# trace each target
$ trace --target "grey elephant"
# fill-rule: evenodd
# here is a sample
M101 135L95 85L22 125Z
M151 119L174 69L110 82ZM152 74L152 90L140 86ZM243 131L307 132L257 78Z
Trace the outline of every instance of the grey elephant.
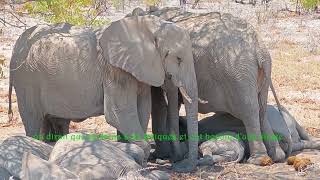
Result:
M248 146L249 137L245 137L246 129L241 120L236 118L229 114L216 114L214 115L203 119L199 121L199 136L201 137L199 140L199 152L203 154L203 159L198 160L200 165L208 165L222 161L226 162L230 161L234 161L238 162L249 155ZM281 147L284 151L288 151L290 140L292 139L292 152L299 151L306 149L320 149L320 142L318 141L312 140L302 127L298 124L296 120L285 107L281 106L279 111L277 106L268 105L267 112L268 120L276 136L272 137L264 137L271 141L279 141ZM180 117L179 121L180 127L180 134L185 134L187 131L185 117ZM232 137L228 139L221 139L221 141L214 141L218 137L225 134ZM211 141L210 138L216 138Z
M19 179L21 171L23 154L26 152L29 152L42 159L47 160L48 160L53 147L45 143L27 136L13 136L4 140L0 145L0 179L2 180L6 180L10 178L11 176Z
M155 171L141 170L144 157L144 151L138 146L134 144L121 143L96 139L92 139L90 134L76 133L72 133L64 136L53 147L43 142L27 136L13 136L6 139L0 146L0 180L6 180L10 178L19 179L30 179L34 180L43 179L92 179L110 179L125 178L133 175L136 177L142 177L150 179L169 179L168 174L161 171Z
M210 13L204 14L182 13L179 8L166 8L150 13L163 19L174 22L179 26L185 28L189 33L191 37L196 75L198 87L199 103L199 113L220 112L229 113L243 121L247 133L259 137L263 134L273 134L272 128L267 120L266 110L267 106L268 89L271 84L271 58L267 49L251 25L239 18L234 17L230 14ZM163 134L167 132L179 136L178 127L178 111L175 107L179 106L178 101L177 88L171 86L168 92L164 93L162 89L154 87L152 91L152 121L154 134ZM262 159L271 158L275 161L283 161L286 155L280 147L278 142L262 141L261 137L249 142L251 156L247 162L259 165ZM182 157L177 141L170 145L166 142L162 142L156 141L157 147L155 153L156 157L171 157L171 159L178 159ZM165 93L168 97L163 97Z
M108 141L98 140L90 140L90 135L81 133L72 133L66 135L59 140L57 142L53 148L48 161L45 160L31 154L25 153L22 163L22 171L21 175L22 179L38 180L43 179L49 180L58 178L63 179L81 179L85 180L92 179L113 179L124 178L133 174L136 178L157 179L169 179L167 174L159 171L142 173L142 165L137 163L143 159L144 152L139 146L132 144L117 143ZM130 151L139 152L133 156L126 152L132 152ZM76 140L72 140L72 137L76 137ZM125 146L116 145L121 144Z
M201 143L199 147L199 152L203 157L198 161L198 165L212 165L216 163L223 162L239 162L244 158L245 152L245 143L237 138L237 134L234 132L229 132L227 131L225 132L214 134L210 134L211 138Z
M36 136L40 134L47 134L52 132L64 134L68 133L68 128L59 129L59 127L68 127L70 120L77 121L82 121L89 117L96 116L104 114L107 122L129 138L129 142L133 142L143 148L148 158L151 146L143 139L146 131L151 110L151 86L159 87L164 84L164 80L171 81L178 87L184 96L188 121L188 126L191 134L197 132L197 119L198 105L197 86L194 68L190 37L186 31L172 23L164 21L154 16L139 17L135 16L116 21L101 29L95 30L73 26L66 24L59 24L51 26L35 26L28 29L20 36L14 47L10 65L9 106L9 113L12 113L11 106L12 86L16 92L19 111L24 125L27 136ZM197 140L189 144L190 151L188 159L178 164L174 167L191 169L195 167L194 161L197 157ZM53 128L58 126L58 130Z

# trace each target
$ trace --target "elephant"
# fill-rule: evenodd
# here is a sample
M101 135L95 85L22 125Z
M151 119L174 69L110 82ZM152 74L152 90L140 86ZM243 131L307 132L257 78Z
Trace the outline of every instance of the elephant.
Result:
M21 168L22 164L22 159L23 155L25 152L29 152L42 159L47 160L49 159L50 154L52 150L52 146L47 144L43 142L30 137L24 136L19 136L21 135L17 136L12 136L4 140L2 144L0 146L0 179L9 179L8 177L13 176L11 177L19 178L22 170Z
M125 17L137 16L141 16L146 15L146 13L142 8L138 7L134 9L133 9L132 13L127 14Z
M9 178L13 176L4 168L0 167L0 179L2 180L11 179Z
M212 165L216 163L223 162L239 162L243 159L245 151L245 147L244 142L238 139L236 134L237 133L225 131L227 132L217 133L219 134L214 134L215 137L209 137L212 139L209 139L200 144L199 149L199 153L201 153L203 157L203 158L199 159L198 164L199 165ZM210 136L212 136L211 133Z
M266 110L267 106L268 89L271 84L271 66L272 62L271 57L266 47L255 31L253 27L245 21L230 14L223 14L215 12L203 14L184 13L178 8L165 8L148 14L150 14L158 16L163 19L175 23L189 32L192 43L192 50L197 81L199 102L198 107L199 113L220 112L230 113L235 117L242 120L245 125L247 133L259 137L263 134L273 134L272 128L267 120ZM173 134L179 137L178 126L178 111L175 107L179 106L177 88L171 86L169 93L164 93L162 89L154 87L152 91L152 121L154 134L163 134L166 132ZM269 142L258 138L254 141L249 142L250 152L251 156L248 160L249 163L259 165L263 159L271 157L273 161L277 162L285 160L285 154L277 141ZM155 156L162 158L168 157L174 160L183 157L181 149L176 142L168 142L162 142L156 141L156 146Z
M137 177L142 177L152 179L169 179L168 174L161 171L147 171L143 173L138 172L142 167L144 156L144 151L138 146L134 144L121 143L97 139L92 139L90 134L78 133L72 133L64 136L52 147L52 146L28 136L13 136L6 139L0 146L0 179L9 179L10 177L14 179L33 179L31 180L41 179L99 179L99 176L115 179L119 177L126 177L133 174Z
M170 22L164 21L157 17L151 16L137 16L124 18L99 29L82 28L65 23L53 25L40 25L29 28L21 35L15 44L10 64L9 103L9 114L12 114L11 102L12 88L15 88L19 110L27 136L35 136L51 132L68 133L66 129L53 129L52 122L59 122L56 127L67 126L70 121L81 121L93 116L104 115L107 122L129 138L129 140L143 148L147 158L150 152L150 146L144 139L151 111L151 87L162 87L165 81L171 81L183 92L188 120L188 126L190 134L197 132L198 93L189 34L183 29ZM188 143L190 149L188 158L176 163L174 167L177 171L181 170L195 169L195 161L198 157L197 148L197 140Z
M240 119L236 118L229 114L214 114L213 116L205 118L199 121L199 152L203 155L203 159L198 160L200 165L210 165L216 162L222 161L227 162L232 160L237 162L248 156L248 141L250 140L245 138L246 130L243 123ZM282 106L280 107L272 105L268 105L267 110L268 121L276 135L275 137L266 137L270 140L278 140L282 149L287 152L289 147L288 145L290 140L292 139L292 152L300 151L306 149L320 149L320 141L312 140L303 128L298 124L296 120L289 112L286 108ZM179 122L180 134L185 134L187 131L185 117L180 117ZM225 140L224 143L218 141L214 141L220 135L224 135L224 133L232 137ZM239 142L231 141L233 136ZM209 139L214 136L213 141ZM230 151L233 153L230 156Z

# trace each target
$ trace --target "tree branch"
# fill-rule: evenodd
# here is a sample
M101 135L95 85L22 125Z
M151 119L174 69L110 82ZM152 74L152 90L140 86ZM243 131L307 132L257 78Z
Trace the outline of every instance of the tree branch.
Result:
M15 15L16 14L10 11L8 12L14 17L21 23L26 26L27 26L27 24L21 20L19 19L21 18L19 18Z
M0 21L5 27L6 25L7 24L14 27L21 28L21 29L27 26L21 26L15 25L6 21L5 19L1 18L0 17Z
M27 1L18 2L14 2L14 4L12 1L8 4L13 5L20 5L30 2L40 1L38 0L25 0Z

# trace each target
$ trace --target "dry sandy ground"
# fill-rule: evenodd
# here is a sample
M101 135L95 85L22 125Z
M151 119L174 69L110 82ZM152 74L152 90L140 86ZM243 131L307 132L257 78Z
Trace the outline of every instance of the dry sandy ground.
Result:
M273 59L273 70L272 77L274 85L281 102L297 119L302 126L305 127L310 134L316 137L320 138L320 30L320 15L308 15L298 16L291 12L282 10L286 7L292 8L291 3L273 3L268 11L263 10L263 6L253 7L249 5L241 5L231 2L226 3L223 1L214 1L210 3L200 3L200 9L191 11L219 11L231 13L247 20L255 26L258 32L267 45ZM172 173L172 179L251 179L255 178L264 179L319 179L320 175L320 151L306 151L298 155L309 157L315 164L308 169L305 173L297 173L292 166L287 165L284 163L278 163L268 167L261 167L245 164L239 164L217 165L213 167L199 167L197 171L193 173L181 174ZM14 97L14 121L7 124L8 67L14 42L23 31L24 29L12 27L12 26L0 24L0 66L4 74L0 81L0 141L10 136L20 134L24 134L23 126L18 111L16 102ZM106 133L110 134L115 133L115 129L107 124L102 117L94 117L80 123L71 123L70 127L72 131L82 131L96 133ZM19 24L18 20L11 16L0 11L0 17L6 16L7 20L14 24ZM20 18L30 26L40 22L41 21L26 17ZM118 12L113 14L112 19L118 19L122 17L124 13ZM170 171L169 164L161 166L157 165L158 168ZM270 94L269 103L274 104L274 98ZM207 115L198 114L200 119ZM151 123L147 132L151 133ZM1 59L5 59L4 64L1 64ZM156 164L150 163L150 167Z

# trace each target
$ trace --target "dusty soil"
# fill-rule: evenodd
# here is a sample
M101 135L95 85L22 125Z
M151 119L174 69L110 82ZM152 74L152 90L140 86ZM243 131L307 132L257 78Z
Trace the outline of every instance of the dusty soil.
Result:
M304 14L299 16L292 12L294 5L286 1L276 2L272 2L266 11L263 6L259 5L255 7L247 4L238 4L231 1L211 1L200 2L198 9L189 11L195 11L199 12L218 11L226 12L244 18L254 25L261 37L265 42L273 59L273 66L272 79L278 95L282 104L295 116L298 121L312 136L320 138L320 30L320 14ZM247 164L238 164L216 165L213 167L198 167L197 171L193 173L179 174L171 172L169 164L159 166L150 162L150 165L168 171L172 173L172 179L251 179L255 178L272 179L318 179L320 172L320 151L306 151L299 153L299 156L309 157L314 164L304 172L297 173L292 166L286 165L286 163L279 163L266 167L259 167ZM8 108L8 67L14 43L17 38L25 29L24 27L20 28L6 24L6 25L0 23L0 65L1 69L0 76L0 142L10 136L25 133L18 110L15 96L13 105L14 115L13 121L8 123L7 112ZM102 117L94 117L80 123L71 123L70 127L71 131L82 131L96 133L106 133L111 134L115 133L115 129L106 123ZM43 23L42 21L25 16L18 19L7 13L0 6L0 17L5 17L7 21L14 25L19 26L23 25L20 21L24 22L29 27L38 23ZM110 12L109 16L112 20L119 19L134 7L130 7L124 12ZM270 91L269 103L274 105L274 100ZM171 6L179 3L176 1L171 1ZM209 115L199 114L199 119ZM151 123L147 132L151 133Z

